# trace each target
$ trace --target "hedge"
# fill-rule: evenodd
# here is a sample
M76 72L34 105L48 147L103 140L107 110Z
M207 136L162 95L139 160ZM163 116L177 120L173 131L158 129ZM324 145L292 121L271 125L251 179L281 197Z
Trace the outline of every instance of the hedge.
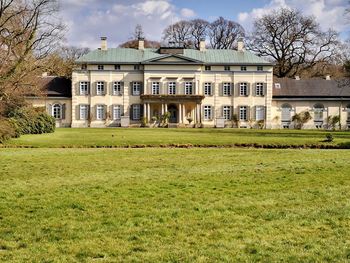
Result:
M6 119L0 119L0 143L2 143L7 140L11 138L16 136L16 133L13 125Z

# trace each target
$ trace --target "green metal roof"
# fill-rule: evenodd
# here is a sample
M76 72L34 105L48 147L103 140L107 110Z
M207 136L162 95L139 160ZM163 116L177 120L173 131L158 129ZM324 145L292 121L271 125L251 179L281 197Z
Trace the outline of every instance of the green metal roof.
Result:
M106 51L98 50L92 51L78 59L76 63L109 63L113 64L132 63L142 63L150 60L153 61L170 55L168 54L159 54L157 49L149 49L141 50L129 48L111 48ZM192 60L197 60L206 64L261 64L271 65L273 64L259 57L248 51L242 51L214 49L207 49L206 51L202 51L191 49L184 49L184 53L177 55Z

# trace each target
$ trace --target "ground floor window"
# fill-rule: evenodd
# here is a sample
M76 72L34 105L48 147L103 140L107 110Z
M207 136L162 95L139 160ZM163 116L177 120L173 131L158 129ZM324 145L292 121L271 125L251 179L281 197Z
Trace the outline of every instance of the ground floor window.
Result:
M212 120L212 106L207 105L205 106L204 107L204 120Z
M324 106L321 104L315 104L314 107L314 124L317 129L319 129L323 127L324 115Z
M248 107L246 106L241 106L239 109L239 115L240 121L247 121L248 119Z
M135 120L140 120L141 110L141 105L139 104L134 104L132 107L132 119Z
M256 118L256 121L260 121L265 119L265 107L263 106L256 106L256 110L255 114Z
M105 115L104 109L104 105L97 105L96 108L96 119L99 120L103 120L104 118L104 113Z
M54 104L52 107L52 116L56 119L61 119L62 117L62 106L59 104Z
M231 106L223 106L223 118L226 120L230 120L231 118Z
M121 105L114 105L113 108L113 119L116 120L120 120L121 118Z
M80 105L80 119L83 120L87 120L88 118L88 107L90 106L86 105Z

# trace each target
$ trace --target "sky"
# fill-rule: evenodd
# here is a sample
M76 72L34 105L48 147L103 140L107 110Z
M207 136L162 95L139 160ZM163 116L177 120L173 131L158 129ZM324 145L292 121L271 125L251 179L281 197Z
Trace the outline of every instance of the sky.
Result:
M344 16L345 9L350 6L349 0L58 0L60 4L60 16L66 25L66 45L84 47L95 49L99 47L100 37L105 35L108 39L108 47L115 47L130 39L136 25L141 23L147 39L160 41L164 28L172 23L183 19L187 20L196 18L200 18L212 21L221 16L227 19L233 20L241 24L248 32L252 30L252 24L255 19L279 7L287 7L300 9L305 15L313 15L323 29L333 28L341 33L343 39L350 35L350 20Z

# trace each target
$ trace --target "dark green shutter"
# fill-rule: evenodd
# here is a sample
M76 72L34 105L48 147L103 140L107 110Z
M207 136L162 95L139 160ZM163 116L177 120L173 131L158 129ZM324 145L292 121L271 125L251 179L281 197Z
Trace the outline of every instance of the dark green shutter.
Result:
M62 104L62 117L61 115L62 118L60 119L65 120L66 112L66 104Z

